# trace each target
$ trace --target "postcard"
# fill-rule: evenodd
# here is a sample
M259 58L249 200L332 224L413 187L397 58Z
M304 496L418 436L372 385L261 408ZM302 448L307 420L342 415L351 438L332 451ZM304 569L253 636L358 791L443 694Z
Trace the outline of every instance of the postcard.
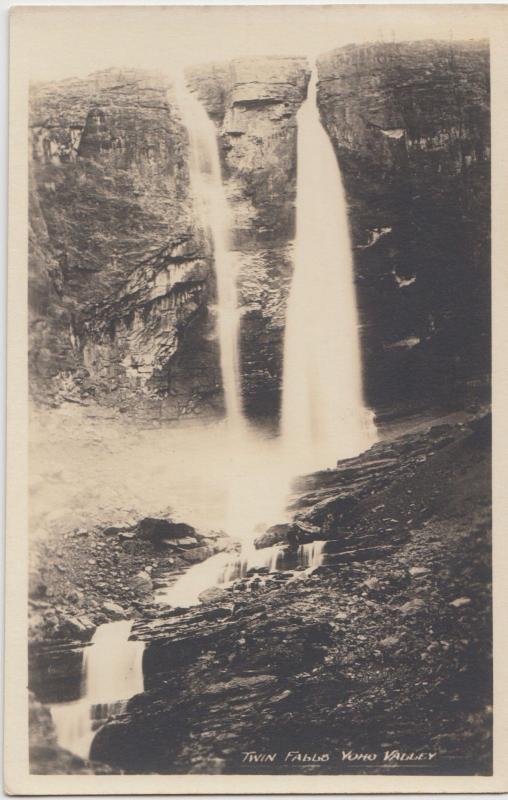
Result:
M506 670L502 446L506 371L503 367L503 325L506 312L506 161L508 16L505 6L234 5L230 6L16 7L11 11L6 680L6 791L13 794L231 794L506 791Z

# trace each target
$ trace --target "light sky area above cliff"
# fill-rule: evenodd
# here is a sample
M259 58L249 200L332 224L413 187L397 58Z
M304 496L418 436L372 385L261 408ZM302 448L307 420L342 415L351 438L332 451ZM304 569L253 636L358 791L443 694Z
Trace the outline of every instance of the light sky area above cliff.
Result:
M348 44L375 41L404 41L434 38L455 41L470 38L487 38L495 31L497 22L495 6L490 16L471 6L294 6L279 6L71 7L20 7L15 11L13 23L20 17L30 15L30 42L24 54L23 70L29 79L46 81L85 76L93 72L109 68L142 68L170 74L186 65L251 56L308 56L311 61L319 54Z

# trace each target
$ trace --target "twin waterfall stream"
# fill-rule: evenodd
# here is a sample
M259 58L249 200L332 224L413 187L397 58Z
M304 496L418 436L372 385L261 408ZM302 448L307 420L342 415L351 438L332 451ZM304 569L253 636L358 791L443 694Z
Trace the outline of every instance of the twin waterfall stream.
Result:
M224 447L227 451L229 499L223 529L243 544L239 555L220 553L194 566L156 599L175 608L196 605L202 591L246 575L253 566L271 572L280 566L284 551L278 546L258 550L254 548L255 527L283 521L292 479L300 474L332 466L340 459L351 457L367 449L376 438L371 413L364 407L358 319L347 211L337 159L330 140L321 123L316 100L317 80L314 72L309 83L308 96L298 112L296 230L293 279L287 306L280 433L269 458L264 457L259 436L249 427L242 408L239 335L240 311L237 295L237 261L232 246L232 217L222 179L216 126L198 99L186 87L183 78L176 87L180 111L189 135L189 163L191 188L197 213L212 242L217 284L216 330L218 335L226 417ZM86 759L96 731L129 698L143 690L143 643L129 640L131 622L123 621L99 626L83 657L82 699L50 707L60 745ZM316 541L298 546L297 557L301 567L312 568L321 564L324 542Z

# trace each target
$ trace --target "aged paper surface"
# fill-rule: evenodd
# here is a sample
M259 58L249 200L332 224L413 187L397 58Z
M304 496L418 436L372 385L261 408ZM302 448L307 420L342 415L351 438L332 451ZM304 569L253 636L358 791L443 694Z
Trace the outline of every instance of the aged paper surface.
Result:
M503 535L504 321L506 302L506 8L491 6L161 7L17 7L11 12L6 681L6 791L17 794L481 792L506 790L505 544ZM491 376L495 443L491 482Z

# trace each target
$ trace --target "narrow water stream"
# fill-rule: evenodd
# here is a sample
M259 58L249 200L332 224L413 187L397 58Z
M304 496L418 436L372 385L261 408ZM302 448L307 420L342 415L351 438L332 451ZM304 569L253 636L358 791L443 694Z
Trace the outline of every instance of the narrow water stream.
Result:
M288 551L288 548L281 545L258 549L253 546L244 546L239 554L219 553L187 570L173 585L158 593L157 598L161 603L176 607L186 608L199 603L199 596L209 588L224 588L235 580L246 577L251 569L270 573L275 571L299 567L306 569L312 569L322 564L325 540L311 542L299 546L296 551Z
M84 649L80 698L72 702L53 703L50 708L60 746L86 760L89 756L92 743L99 728L124 709L128 700L144 690L143 663L144 643L129 639L132 627L132 621L116 621L98 627L88 647ZM250 548L241 554L219 553L206 560L191 567L170 587L156 595L160 603L174 607L187 608L200 603L199 594L210 588L224 588L236 579L246 576L251 569L259 569L271 572L284 568L284 562L287 557L287 548L277 545L257 550ZM295 551L296 564L308 569L322 564L324 541L317 541L302 545Z

